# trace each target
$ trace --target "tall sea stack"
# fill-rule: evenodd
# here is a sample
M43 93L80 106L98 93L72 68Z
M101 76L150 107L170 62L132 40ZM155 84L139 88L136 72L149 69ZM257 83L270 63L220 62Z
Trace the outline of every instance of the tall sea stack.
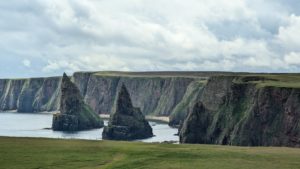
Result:
M52 129L59 131L76 131L96 128L100 128L104 126L103 122L99 116L99 115L94 112L87 104L85 104L77 86L72 82L68 76L64 73L61 84L61 90L60 109L60 113L54 114L53 116Z
M124 84L123 84L118 95L117 99L115 103L115 111L111 116L108 126L104 127L104 129L102 135L103 139L120 140L128 140L141 139L148 138L153 136L152 129L148 122L145 118L140 109L141 108L137 108L133 107L130 96Z

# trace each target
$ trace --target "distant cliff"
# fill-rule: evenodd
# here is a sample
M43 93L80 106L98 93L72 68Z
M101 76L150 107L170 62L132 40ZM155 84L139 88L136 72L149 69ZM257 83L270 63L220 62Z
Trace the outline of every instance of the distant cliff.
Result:
M31 112L50 111L57 110L59 106L58 104L59 102L58 98L60 90L59 91L60 77L51 77L49 78L42 78L20 79L8 79L0 80L0 110L16 110L19 112Z
M300 146L300 95L299 76L292 76L270 75L268 76L223 76L211 77L203 88L197 102L193 107L184 122L180 132L180 142L185 143L221 144L228 145L259 146Z
M183 119L185 115L176 116L179 114L186 113L186 109L189 105L188 103L191 99L195 99L195 92L202 81L207 77L203 77L205 73L193 73L179 72L175 73L171 72L156 72L158 73L142 72L131 73L123 72L78 72L73 74L73 80L78 87L81 93L84 97L85 102L90 105L95 112L100 113L108 113L112 112L115 99L118 91L122 83L126 85L132 98L133 105L136 107L140 107L143 113L161 116L168 116L174 113L174 123L179 122L178 118ZM0 110L16 110L19 112L29 112L52 111L59 109L59 101L61 77L51 77L47 78L15 79L6 79L0 80ZM189 97L190 93L193 97Z
M132 98L133 105L136 107L140 107L142 112L146 114L161 115L170 115L173 110L176 106L182 99L186 91L189 84L195 80L194 78L174 77L155 77L133 76L106 76L94 74L74 73L74 80L85 97L85 101L98 113L108 113L112 111L113 105L116 95L116 91L118 91L122 82L126 85L130 94ZM88 80L87 84L85 79L89 79Z

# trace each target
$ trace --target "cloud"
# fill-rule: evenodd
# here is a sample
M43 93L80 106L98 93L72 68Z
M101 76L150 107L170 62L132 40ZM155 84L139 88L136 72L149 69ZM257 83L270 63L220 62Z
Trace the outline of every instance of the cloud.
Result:
M38 73L32 75L58 75L65 71L69 73L82 70L126 70L137 71L174 70L259 71L274 72L287 71L300 71L300 64L291 64L291 60L297 60L300 47L300 18L297 7L299 5L298 1L268 0L264 1L258 0L234 0L229 2L225 0L205 0L201 1L193 0L182 1L178 0L166 0L162 1L138 0L85 1L75 0L54 0L50 1L38 0L13 0L0 2L0 35L4 40L0 42L0 58L10 57L9 65L21 61L26 66ZM16 70L15 76L22 76L24 70ZM6 74L3 67L1 71L0 77Z
M300 51L300 16L297 16L293 14L289 17L288 21L289 21L288 25L282 26L279 28L279 32L277 37L282 46L286 48L288 50L295 50Z
M61 61L49 61L47 65L43 69L44 72L50 72L60 70L64 70L69 73L70 72L78 71L80 70L77 65L74 64L74 63L63 60Z
M292 52L284 56L284 60L287 64L292 65L298 65L299 67L300 63L300 53Z
M26 67L31 67L31 63L30 60L26 59L23 60L23 65Z

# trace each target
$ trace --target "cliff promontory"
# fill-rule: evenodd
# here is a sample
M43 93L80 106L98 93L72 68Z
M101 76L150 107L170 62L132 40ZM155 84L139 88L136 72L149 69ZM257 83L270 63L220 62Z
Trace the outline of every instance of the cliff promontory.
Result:
M211 77L203 89L197 102L186 118L180 131L180 143L187 143L220 144L229 145L254 146L287 146L300 147L300 90L294 80L299 77L293 77L278 75L270 75L268 76L223 76Z

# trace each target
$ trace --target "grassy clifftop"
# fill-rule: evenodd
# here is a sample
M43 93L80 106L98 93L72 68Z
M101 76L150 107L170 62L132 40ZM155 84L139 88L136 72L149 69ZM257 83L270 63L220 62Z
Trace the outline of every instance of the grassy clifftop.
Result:
M300 73L258 73L236 72L211 72L183 71L168 71L146 72L131 72L109 71L102 71L100 72L94 72L91 74L98 76L107 76L130 77L143 77L147 78L152 77L183 77L198 78L202 78L203 80L212 76L235 76L239 77L240 81L237 82L249 83L253 83L257 84L258 87L263 87L270 86L279 87L296 88L300 88Z
M214 75L229 75L233 73L228 72L205 72L187 71L158 71L140 72L131 72L113 71L99 71L101 72L96 72L92 73L95 75L102 76L112 76L131 77L206 77Z
M263 147L259 148L233 147L225 146L199 145L184 145L162 144L151 144L131 142L95 141L71 140L42 139L22 138L0 138L0 168L5 168L16 169L20 168L24 169L31 168L61 168L65 169L82 168L87 169L91 168L114 169L133 169L137 168L150 169L197 169L201 168L206 169L254 169L296 169L300 168L300 149Z
M248 75L238 76L238 80L236 80L236 83L251 83L255 84L259 87L270 87L289 88L300 88L300 74L267 74L269 75L263 74L256 74L252 75Z

